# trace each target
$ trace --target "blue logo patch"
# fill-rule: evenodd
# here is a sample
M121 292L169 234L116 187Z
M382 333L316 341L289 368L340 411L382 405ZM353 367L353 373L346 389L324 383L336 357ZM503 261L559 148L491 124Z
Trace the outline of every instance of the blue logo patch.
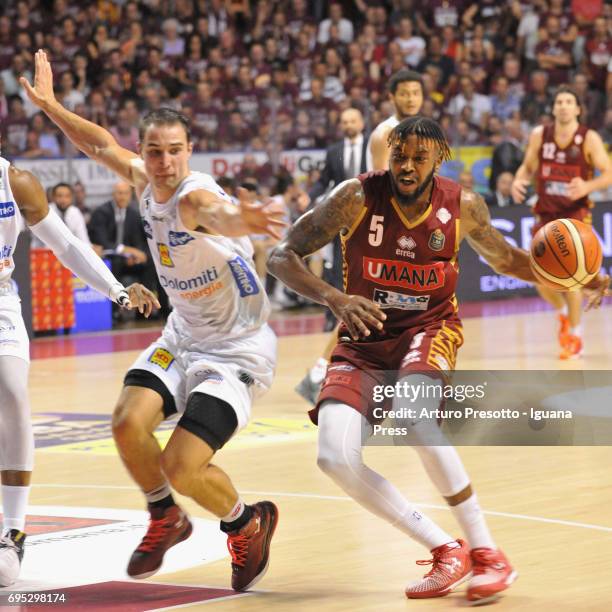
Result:
M173 247L180 246L184 245L193 240L195 238L186 232L181 232L169 231L169 245Z
M151 239L153 239L152 230L152 228L149 222L144 218L142 218L143 227L144 233L146 238Z
M0 259L7 259L11 257L12 253L12 245L4 245L0 250Z
M0 202L0 218L6 218L11 217L15 215L15 203L11 201L12 202Z
M236 256L233 260L227 261L240 293L240 297L247 297L258 294L260 290L255 276L248 265L240 256Z

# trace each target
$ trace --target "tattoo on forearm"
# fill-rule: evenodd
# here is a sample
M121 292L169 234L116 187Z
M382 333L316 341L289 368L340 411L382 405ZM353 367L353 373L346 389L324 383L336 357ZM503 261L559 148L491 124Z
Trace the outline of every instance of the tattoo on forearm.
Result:
M327 244L339 233L344 230L350 228L358 212L365 202L365 196L360 184L355 180L340 185L331 192L327 199L301 218L290 231L287 241L289 248L303 256L313 253Z

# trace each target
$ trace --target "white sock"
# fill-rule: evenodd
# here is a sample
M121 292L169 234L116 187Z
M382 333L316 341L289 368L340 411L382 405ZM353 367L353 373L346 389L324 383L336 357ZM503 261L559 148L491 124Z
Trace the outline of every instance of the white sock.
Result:
M149 492L145 492L145 496L148 504L150 504L162 500L171 495L171 490L169 485L166 481L164 484L157 488Z
M230 523L235 521L243 514L245 509L245 505L241 498L239 498L228 514L221 518L221 522Z
M315 365L311 368L309 374L310 378L313 383L318 384L323 381L327 370L328 362L325 358L321 357L317 361Z
M558 313L567 317L569 314L568 306L569 305L565 304L558 310Z
M478 548L482 547L495 549L496 547L484 518L484 516L478 502L476 494L472 494L472 496L460 504L451 507L452 512L459 523L469 543L471 548Z
M17 486L1 485L2 495L3 517L3 531L14 529L21 531L25 531L25 520L29 494L30 490L30 486Z

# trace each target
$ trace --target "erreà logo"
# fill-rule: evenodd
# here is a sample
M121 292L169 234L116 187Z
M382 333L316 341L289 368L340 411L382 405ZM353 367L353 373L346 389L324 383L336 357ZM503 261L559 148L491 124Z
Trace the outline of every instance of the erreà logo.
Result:
M380 285L400 287L417 291L433 290L444 286L445 275L442 262L426 265L418 265L400 261L363 257L363 277L368 280Z
M11 201L12 202L0 202L0 218L6 218L11 217L15 215L15 203Z

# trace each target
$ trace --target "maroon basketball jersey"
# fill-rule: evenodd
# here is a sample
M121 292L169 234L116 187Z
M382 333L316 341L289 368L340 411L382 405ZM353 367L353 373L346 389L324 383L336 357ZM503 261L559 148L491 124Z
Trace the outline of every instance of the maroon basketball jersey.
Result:
M563 148L559 147L554 138L554 125L544 127L539 156L539 170L537 178L537 189L538 199L533 211L539 215L549 216L554 215L563 216L568 212L572 212L592 207L587 196L573 202L567 195L567 189L569 182L574 178L579 177L587 181L592 177L592 166L587 162L584 146L586 135L588 128L584 126L579 126L569 144Z
M366 297L379 304L387 316L384 326L384 336L400 334L403 330L445 319L458 320L455 293L458 271L457 257L459 244L460 185L448 179L435 176L430 205L422 215L411 223L406 218L399 204L392 195L390 174L387 170L359 175L365 194L365 205L350 231L342 238L344 283L345 293Z

